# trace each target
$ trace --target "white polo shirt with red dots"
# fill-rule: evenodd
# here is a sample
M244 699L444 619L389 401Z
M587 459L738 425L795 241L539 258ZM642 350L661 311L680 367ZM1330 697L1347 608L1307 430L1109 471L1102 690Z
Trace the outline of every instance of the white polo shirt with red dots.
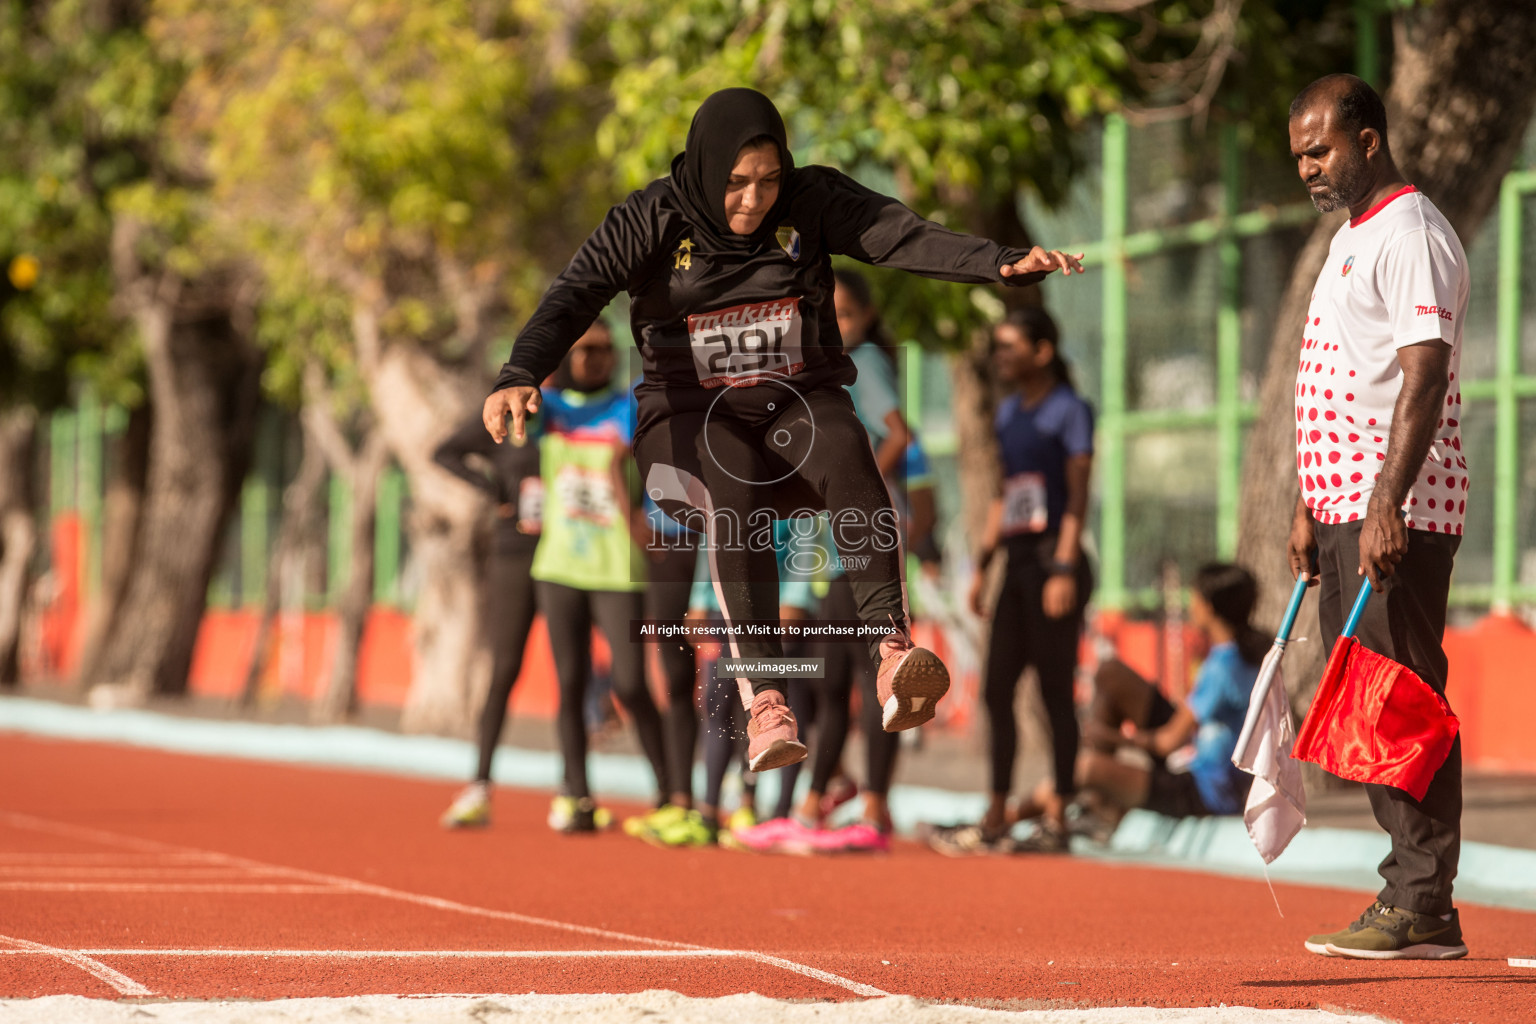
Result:
M1396 354L1403 347L1436 339L1451 347L1447 393L1429 453L1403 505L1409 529L1461 535L1469 485L1460 432L1461 408L1459 360L1471 285L1466 256L1453 228L1431 202L1411 185L1387 197L1339 229L1315 286L1305 327L1296 387L1297 465L1303 497L1317 522L1337 524L1363 519L1386 453L1391 423L1404 376Z

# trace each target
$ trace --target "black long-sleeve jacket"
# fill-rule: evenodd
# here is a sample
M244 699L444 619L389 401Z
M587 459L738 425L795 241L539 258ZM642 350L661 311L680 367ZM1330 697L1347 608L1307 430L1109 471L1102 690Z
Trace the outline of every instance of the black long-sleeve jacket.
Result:
M998 268L1024 258L1026 251L950 230L922 218L896 200L868 189L833 168L813 166L793 170L776 232L760 247L710 251L705 236L690 223L670 178L659 179L613 208L555 280L517 339L493 389L538 385L620 290L630 293L632 330L643 361L644 378L637 390L644 430L647 404L676 409L706 407L722 385L747 386L764 379L782 379L799 389L853 382L857 371L844 353L836 324L831 255L846 255L871 265L895 267L949 282L1024 284L1039 282L1045 273L1002 277Z

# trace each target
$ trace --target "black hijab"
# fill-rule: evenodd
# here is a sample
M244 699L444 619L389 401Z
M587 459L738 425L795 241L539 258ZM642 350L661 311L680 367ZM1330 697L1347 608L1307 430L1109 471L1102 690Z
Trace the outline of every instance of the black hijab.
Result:
M777 228L779 215L785 204L794 166L782 117L768 96L749 88L731 88L715 92L702 103L692 121L683 152L673 160L671 174L674 189L702 238L714 249L749 250L761 245ZM766 135L778 146L782 170L779 198L753 235L738 235L730 229L724 210L724 198L730 173L743 144Z

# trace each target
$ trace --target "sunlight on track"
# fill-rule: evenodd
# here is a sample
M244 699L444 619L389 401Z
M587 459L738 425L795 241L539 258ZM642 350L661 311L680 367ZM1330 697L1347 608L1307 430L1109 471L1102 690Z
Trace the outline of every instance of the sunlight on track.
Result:
M46 881L0 882L0 891L121 892L146 893L286 893L369 896L403 902L442 911L515 922L613 941L653 947L703 958L746 960L791 972L868 998L890 995L882 989L792 960L755 951L712 948L471 905L328 874L277 865L211 851L153 841L93 828L8 812L0 814L0 823L33 832L109 845L150 855L160 854L181 859L180 863L221 866L268 880L244 885L237 883L52 882ZM54 950L61 959L71 955L86 959L83 954ZM119 975L125 983L139 984ZM214 956L228 951L207 951Z

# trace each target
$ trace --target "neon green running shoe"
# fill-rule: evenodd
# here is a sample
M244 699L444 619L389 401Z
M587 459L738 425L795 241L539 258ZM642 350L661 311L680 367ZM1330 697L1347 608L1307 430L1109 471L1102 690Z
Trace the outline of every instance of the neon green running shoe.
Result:
M475 782L461 790L440 819L440 825L449 829L483 827L490 824L490 797L489 784L482 782Z
M598 807L591 798L579 799L562 795L553 799L547 821L549 828L564 833L589 833L607 828L611 823L611 813L605 808Z
M687 809L677 805L666 804L644 814L627 818L623 821L622 828L625 834L633 838L645 838L647 833L656 831L682 819L689 813Z
M689 810L683 812L682 816L670 820L658 828L648 830L639 837L654 846L675 848L679 847L694 848L715 845L720 830L718 824L708 823L698 811Z

